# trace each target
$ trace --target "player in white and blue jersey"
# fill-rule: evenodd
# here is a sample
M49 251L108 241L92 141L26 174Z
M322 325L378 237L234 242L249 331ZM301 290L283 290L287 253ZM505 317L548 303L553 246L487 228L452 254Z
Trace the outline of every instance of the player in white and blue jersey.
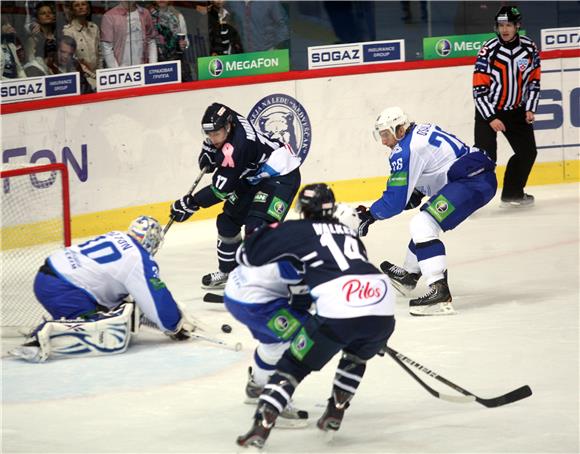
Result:
M14 355L25 359L38 362L46 360L50 356L86 356L121 353L125 351L129 344L131 332L138 328L139 311L162 331L175 340L187 339L196 327L184 314L160 277L158 266L153 257L163 241L163 233L158 221L150 217L140 216L131 223L128 232L113 231L93 238L86 242L56 251L48 257L37 273L34 283L35 296L43 307L49 312L53 319L42 324L35 330L32 341L13 351ZM128 298L134 299L134 303L126 303Z
M410 225L411 238L403 268L386 261L381 264L381 268L401 291L414 289L420 277L424 276L429 289L425 295L410 301L410 314L415 315L445 315L455 313L447 280L447 269L445 247L439 237L441 232L453 229L494 197L497 187L495 164L483 150L468 146L461 140L433 124L418 124L410 123L405 113L398 107L390 107L382 111L376 121L374 130L375 138L392 151L390 157L391 174L381 197L368 208L362 206L358 208L361 221L358 234L364 236L373 222L393 217L405 210L420 206L420 212L412 218ZM426 203L420 204L425 196L429 198Z

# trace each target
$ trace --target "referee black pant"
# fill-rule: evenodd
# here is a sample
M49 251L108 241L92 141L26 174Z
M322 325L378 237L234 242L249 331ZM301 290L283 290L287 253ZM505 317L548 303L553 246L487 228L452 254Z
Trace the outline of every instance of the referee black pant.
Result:
M506 129L504 134L513 150L514 154L509 160L506 167L501 198L506 199L522 199L527 181L537 155L536 143L532 124L527 123L525 117L525 110L523 106L512 111L499 111L496 117L504 123ZM476 147L486 151L489 157L495 162L497 158L497 133L490 127L489 122L484 119L476 109L475 118L474 138Z

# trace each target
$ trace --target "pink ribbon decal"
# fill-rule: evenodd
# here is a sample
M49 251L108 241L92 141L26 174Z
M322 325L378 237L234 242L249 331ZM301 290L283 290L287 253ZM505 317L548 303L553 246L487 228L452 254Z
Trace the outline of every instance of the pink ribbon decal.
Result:
M235 164L233 158L234 147L229 143L226 143L222 148L222 152L224 156L224 160L222 162L221 166L224 167L235 167Z

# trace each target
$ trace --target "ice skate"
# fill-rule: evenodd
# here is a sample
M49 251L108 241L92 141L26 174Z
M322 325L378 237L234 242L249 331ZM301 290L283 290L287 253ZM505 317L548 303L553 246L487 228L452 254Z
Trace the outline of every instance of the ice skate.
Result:
M520 198L506 198L502 197L500 207L505 208L519 208L530 207L534 206L535 202L535 197L529 194L525 194Z
M308 420L309 414L306 410L301 410L295 407L292 400L290 400L282 412L281 412L277 421L277 427L284 429L297 429L304 428L308 426Z
M219 271L215 272L202 276L202 288L212 290L224 289L228 278L229 273L226 273Z
M393 284L397 291L404 295L416 288L417 283L421 276L421 273L410 273L403 268L384 260L380 265L381 270L387 275Z
M263 448L271 430L274 427L278 413L276 409L272 405L265 403L258 410L255 417L253 425L247 433L238 437L236 441L239 446L248 447L254 447L259 449Z
M28 342L9 351L8 350L8 354L14 357L22 359L26 361L37 363L46 361L48 356L42 350L37 340L32 340Z
M264 387L257 384L254 379L252 372L252 368L250 366L248 369L248 381L246 385L245 391L246 397L244 403L249 404L257 404L260 395L263 391Z
M426 294L418 298L410 300L410 314L416 316L443 315L452 315L456 313L451 303L452 301L452 297L450 293L446 277L429 285L429 288Z

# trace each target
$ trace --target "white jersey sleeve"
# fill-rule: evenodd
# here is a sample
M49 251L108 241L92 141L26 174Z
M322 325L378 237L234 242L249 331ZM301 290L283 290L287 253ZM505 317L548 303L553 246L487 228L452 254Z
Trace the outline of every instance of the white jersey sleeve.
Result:
M297 284L302 281L302 275L297 272L288 262L283 261L255 267L240 265L233 270L229 275L225 289L225 293L229 298L245 304L265 304L281 298L290 299L289 285Z

